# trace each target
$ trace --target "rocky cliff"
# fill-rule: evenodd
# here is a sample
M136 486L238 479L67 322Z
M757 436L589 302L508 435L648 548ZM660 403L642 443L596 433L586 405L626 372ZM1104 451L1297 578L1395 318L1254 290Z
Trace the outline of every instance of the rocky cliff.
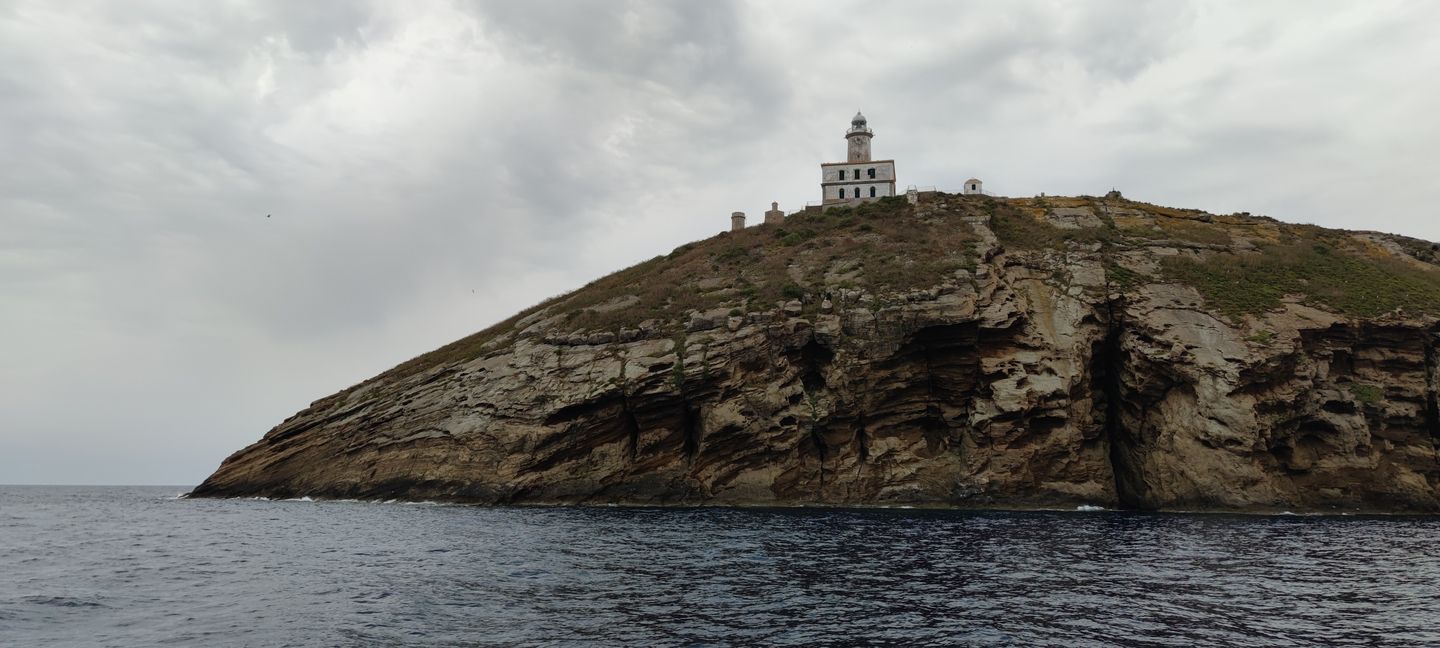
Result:
M193 495L429 499L485 503L1003 506L1101 506L1172 509L1440 511L1436 337L1440 290L1436 245L1402 237L1292 225L1246 214L1220 216L1111 198L1011 199L935 194L912 206L901 200L807 214L698 242L612 275L309 406L230 458Z

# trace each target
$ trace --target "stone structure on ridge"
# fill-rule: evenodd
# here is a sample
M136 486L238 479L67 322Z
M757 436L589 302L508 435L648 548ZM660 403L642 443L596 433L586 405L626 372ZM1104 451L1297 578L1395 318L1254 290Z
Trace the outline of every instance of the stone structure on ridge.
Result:
M731 231L739 231L744 229L746 217L743 211L737 211L732 213L731 218Z
M857 112L846 135L848 153L846 162L821 163L822 180L821 184L823 205L857 204L896 195L896 177L894 160L871 160L871 141L873 134L863 114Z
M770 210L766 211L764 215L764 223L777 225L783 223L786 214L778 208L778 202L772 202L772 206Z

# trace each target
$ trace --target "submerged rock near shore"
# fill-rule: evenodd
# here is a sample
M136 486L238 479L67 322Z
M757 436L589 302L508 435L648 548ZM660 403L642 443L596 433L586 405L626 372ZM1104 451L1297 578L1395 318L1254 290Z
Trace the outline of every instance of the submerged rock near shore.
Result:
M1246 215L1215 215L1111 198L1010 198L933 194L911 206L902 199L802 215L701 241L607 277L317 402L226 460L192 495L409 499L528 504L738 505L1099 506L1156 509L1440 511L1436 333L1440 328L1440 253L1432 243L1383 234L1329 230Z

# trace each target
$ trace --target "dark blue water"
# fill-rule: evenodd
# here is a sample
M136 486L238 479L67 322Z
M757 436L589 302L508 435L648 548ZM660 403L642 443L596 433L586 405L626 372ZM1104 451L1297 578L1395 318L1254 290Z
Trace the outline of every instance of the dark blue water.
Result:
M0 487L0 646L245 646L774 645L1259 646L1440 646L1440 520L1409 518L1262 517L1101 513L937 513L914 511L503 509L404 504L175 500L182 488Z

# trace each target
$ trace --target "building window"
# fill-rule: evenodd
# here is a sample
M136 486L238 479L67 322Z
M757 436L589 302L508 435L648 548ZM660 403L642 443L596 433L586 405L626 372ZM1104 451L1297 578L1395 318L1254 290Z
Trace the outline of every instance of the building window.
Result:
M855 198L859 198L860 196L860 189L859 187L855 187L853 191L853 197Z
M870 197L876 197L876 189L873 185L869 189L869 193Z
M839 170L839 180L843 181L844 180L846 179L846 172L844 169L840 169L842 170Z
M876 172L875 168L869 168L868 171L868 177L872 179L876 178Z

